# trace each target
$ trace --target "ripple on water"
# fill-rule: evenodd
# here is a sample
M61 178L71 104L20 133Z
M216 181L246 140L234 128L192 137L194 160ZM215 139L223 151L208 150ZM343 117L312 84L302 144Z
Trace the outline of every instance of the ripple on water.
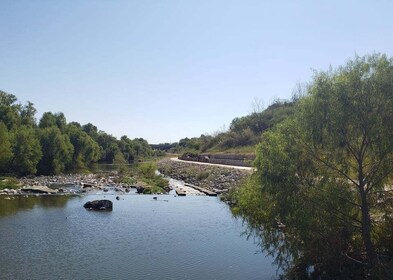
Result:
M86 211L82 206L88 200L101 199L102 196L89 195L84 197L71 199L60 207L45 207L41 205L6 216L0 215L0 279L173 279L271 279L277 269L271 265L273 259L267 258L262 254L255 255L256 245L240 236L244 229L241 224L232 217L228 207L216 198L203 196L189 197L159 196L156 202L151 196L139 195L122 195L120 201L114 200L115 196L108 196L114 203L113 212L102 212Z

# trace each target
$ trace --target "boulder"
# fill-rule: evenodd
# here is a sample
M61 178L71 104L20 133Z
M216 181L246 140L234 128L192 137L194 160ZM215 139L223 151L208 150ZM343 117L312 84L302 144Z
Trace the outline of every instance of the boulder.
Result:
M83 207L90 210L95 210L108 211L112 211L113 207L113 203L109 200L95 200L93 201L89 201L85 203Z
M31 186L27 187L24 187L20 190L23 192L33 193L50 194L55 194L59 191L50 188L46 186Z

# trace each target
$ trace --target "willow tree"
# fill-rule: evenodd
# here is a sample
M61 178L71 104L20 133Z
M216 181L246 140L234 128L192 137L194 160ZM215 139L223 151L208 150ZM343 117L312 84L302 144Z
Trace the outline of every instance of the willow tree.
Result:
M333 278L343 277L334 273L349 273L355 279L366 275L370 267L379 269L381 262L386 263L386 259L393 256L392 237L393 225L392 185L393 179L393 61L384 55L375 54L370 56L356 57L338 69L315 73L312 83L308 86L304 95L298 102L295 115L280 125L264 133L262 142L258 145L256 163L257 171L246 185L235 192L236 210L262 235L263 247L269 251L271 245L278 248L275 252L288 252L293 256L289 258L292 266L304 271L310 265L315 265Z
M308 95L302 101L299 119L299 141L319 170L325 170L324 174L334 179L337 184L344 183L355 194L356 199L354 203L359 209L360 231L368 262L372 266L378 264L379 260L373 237L373 226L377 217L381 217L381 210L377 208L386 197L385 194L393 176L393 60L388 58L384 55L375 54L369 56L357 57L338 69L316 73L308 91Z

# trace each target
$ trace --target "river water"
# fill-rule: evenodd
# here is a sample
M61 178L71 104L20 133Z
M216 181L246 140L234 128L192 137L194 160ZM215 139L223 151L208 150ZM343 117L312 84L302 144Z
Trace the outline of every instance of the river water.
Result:
M0 197L0 279L227 279L276 279L276 267L272 265L273 259L259 252L256 244L242 235L245 229L240 221L233 218L228 206L215 197L199 196L177 197L172 194L159 196L155 201L151 195L138 195L134 193L120 195L119 201L114 198L117 194L107 193L103 194L90 194L79 197L55 196L24 197L20 196L10 200ZM112 212L97 212L85 210L82 206L86 201L103 198L113 201L114 207Z

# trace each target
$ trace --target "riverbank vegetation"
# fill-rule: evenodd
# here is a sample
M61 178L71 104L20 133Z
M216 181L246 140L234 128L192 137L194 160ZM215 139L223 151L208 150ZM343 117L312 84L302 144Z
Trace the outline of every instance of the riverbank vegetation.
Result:
M117 139L103 131L99 131L96 126L90 123L83 125L76 122L67 122L64 113L45 112L37 123L35 116L36 112L33 103L29 102L25 105L20 104L15 95L0 91L0 174L4 174L16 176L35 175L49 175L67 172L80 172L88 169L94 163L98 162L103 163L126 164L137 162L155 156L155 152L143 138L130 139L126 136Z
M15 189L19 187L20 187L20 185L17 179L13 177L0 177L0 190L7 189Z
M254 101L253 112L246 116L233 119L227 131L226 129L217 132L212 135L201 135L200 137L184 138L175 143L165 143L156 145L152 145L153 149L179 154L188 153L234 153L251 154L255 153L255 146L262 140L261 136L263 132L274 127L289 117L294 114L294 110L297 99L291 101L283 100L277 100L265 109L258 101Z
M148 194L163 194L169 192L169 181L163 177L164 176L156 172L158 168L156 161L150 161L148 162L141 162L129 165L125 165L119 166L119 168L116 172L116 183L123 185L131 186L136 187L139 193Z
M313 81L307 86L293 109L294 114L262 135L262 140L257 147L255 166L257 170L242 187L232 190L231 199L235 204L233 212L248 222L250 236L259 237L261 247L275 256L288 278L305 279L311 276L319 279L389 279L393 272L393 185L393 59L377 54L363 57L356 57L338 69L314 73Z

